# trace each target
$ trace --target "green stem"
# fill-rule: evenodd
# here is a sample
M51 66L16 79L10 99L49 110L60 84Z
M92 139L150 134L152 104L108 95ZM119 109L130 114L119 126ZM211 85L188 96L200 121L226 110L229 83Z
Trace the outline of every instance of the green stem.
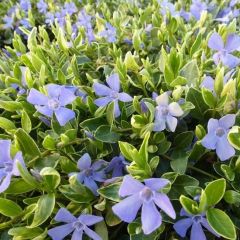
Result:
M22 219L22 218L25 214L25 212L22 212L21 214L10 220L6 222L0 224L0 230L6 229L10 227L15 223Z
M187 167L187 168L199 173L203 174L204 175L214 179L218 179L218 177L204 171L200 169L188 164ZM162 157L168 160L172 161L175 160L170 157L164 154L160 156L162 156Z
M190 169L194 171L202 174L211 178L215 179L219 179L219 178L215 176L200 169L190 165L186 166L189 168L187 169Z

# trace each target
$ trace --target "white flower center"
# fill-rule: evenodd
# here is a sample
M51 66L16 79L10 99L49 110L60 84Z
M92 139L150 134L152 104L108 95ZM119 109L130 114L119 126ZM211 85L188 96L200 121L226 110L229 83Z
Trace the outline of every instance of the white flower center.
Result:
M110 96L111 98L116 99L118 98L119 94L119 93L115 91L111 91Z
M152 200L153 194L152 190L150 188L146 187L145 186L141 192L140 190L140 196L143 201L148 202Z
M48 101L48 105L51 110L55 110L59 109L60 105L60 103L58 99L54 98L55 99L49 99Z
M222 128L220 127L216 129L215 133L218 137L222 137L225 133L225 130Z
M79 221L77 221L73 223L73 227L79 232L83 230L84 228L84 224L83 224Z

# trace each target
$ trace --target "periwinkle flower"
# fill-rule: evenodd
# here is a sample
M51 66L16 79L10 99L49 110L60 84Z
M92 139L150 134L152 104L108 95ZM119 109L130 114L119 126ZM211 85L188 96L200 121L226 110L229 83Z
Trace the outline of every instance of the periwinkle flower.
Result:
M70 15L70 16L75 13L77 12L77 8L74 2L65 2L64 7L64 9L65 13Z
M3 17L3 21L4 23L3 28L6 29L13 29L14 27L13 23L14 25L14 19L13 15L11 16L6 15L6 16Z
M176 12L175 5L167 0L161 0L163 1L159 1L159 3L161 7L161 12L163 16L166 16L167 14L168 11L170 13L172 17L176 17L179 16L179 12L177 10Z
M173 226L173 227L178 234L182 237L186 237L187 231L191 228L190 240L205 240L207 239L204 233L203 228L204 227L205 228L214 235L218 237L220 236L212 229L207 220L205 217L205 213L198 214L196 215L192 215L188 213L183 209L181 209L180 214L180 216L184 216L187 218L184 218L176 222Z
M120 94L120 82L118 74L113 74L108 77L106 81L109 87L99 83L95 83L93 84L93 88L97 96L102 96L104 97L95 100L94 103L98 106L100 107L108 105L110 102L114 102L114 115L115 117L119 117L121 113L119 107L118 101L127 102L128 102L132 101L132 97L126 93L122 92Z
M54 21L55 18L54 13L50 12L47 12L45 16L45 22L47 25L51 25Z
M31 10L31 4L30 0L20 0L19 5L20 3L20 7L23 11L27 12L30 8Z
M41 13L46 14L47 12L48 7L47 3L43 0L39 0L37 4L38 11Z
M98 190L98 186L96 182L104 182L106 179L105 169L107 165L107 163L103 160L98 160L92 164L91 159L88 153L85 153L78 161L77 166L80 171L79 173L70 173L69 176L77 175L77 180L81 183L83 184L91 190L96 196L98 195L97 190Z
M211 91L215 94L214 85L214 79L210 76L205 76L205 77L202 82L200 86L203 87L204 87ZM233 69L227 73L227 74L224 76L223 81L224 86L235 73L235 70Z
M77 87L69 85L64 86L67 87L65 88L73 92L75 96L82 98L83 102L86 102L87 95L88 94Z
M27 98L28 102L34 105L38 112L39 112L46 116L52 118L53 114L54 113L60 125L63 126L69 121L75 117L75 115L74 111L65 107L67 105L71 103L75 100L76 97L73 92L69 90L64 86L62 86L54 84L49 84L46 86L47 92L47 96L43 94L35 89L31 89Z
M209 39L208 44L208 46L212 49L218 51L213 55L213 59L216 65L222 62L222 63L230 68L234 68L235 67L240 63L240 59L239 58L232 55L231 53L240 48L240 38L238 35L232 34L228 35L225 45L222 38L217 32L213 33Z
M206 3L201 1L202 0L193 0L193 1L190 7L190 11L193 16L198 20L200 19L201 15L202 12L207 10L207 5Z
M219 12L215 20L222 22L228 23L228 22L237 17L240 15L240 11L236 6L237 3L239 3L239 0L232 0L231 2L230 0L229 6L223 9L223 10Z
M171 131L174 132L176 128L177 124L177 120L178 121L176 117L178 117L182 116L184 112L183 111L180 106L177 102L173 102L169 104L169 97L167 91L156 98L157 108L156 106L155 113L155 119L154 124L153 131L162 131L167 128Z
M55 13L55 19L56 17L58 24L61 26L59 27L64 27L65 23L66 12L65 12L63 8L62 10Z
M22 153L18 151L13 160L10 154L11 142L10 140L0 140L0 193L4 192L9 186L11 181L12 176L20 176L20 174L17 165L17 160L23 166L25 166L22 156Z
M113 157L108 166L106 169L107 174L108 172L112 172L112 176L113 178L116 177L123 176L123 173L127 165L129 165L129 161L128 163L122 155L114 157Z
M103 37L110 43L116 42L116 28L111 25L110 23L106 23L105 26L105 30L101 31L99 34L99 36Z
M217 155L221 161L224 161L235 155L235 151L228 141L227 137L228 133L229 132L231 127L234 125L236 116L233 114L227 114L227 115L218 120L219 119L215 119L211 118L208 123L208 132L206 136L201 140L202 145L207 149L216 150Z
M58 222L62 222L66 224L59 226L58 226L48 230L48 235L54 240L61 240L65 239L65 237L73 232L71 240L82 240L83 238L83 234L85 234L89 237L94 240L102 240L102 239L99 235L89 228L89 226L91 226L103 220L103 218L99 216L96 216L88 214L82 214L78 217L76 217L70 213L67 209L64 208L60 208L55 217L54 220Z
M140 208L142 208L141 217L142 227L144 234L149 234L156 230L162 223L162 218L160 213L157 209L156 205L161 209L169 216L175 220L176 215L172 205L167 195L163 193L158 192L163 188L170 182L166 179L160 178L155 178L145 179L144 184L136 180L129 175L128 175L123 178L123 181L119 190L119 197L127 197L112 207L113 212L122 220L126 222L131 223L135 219Z

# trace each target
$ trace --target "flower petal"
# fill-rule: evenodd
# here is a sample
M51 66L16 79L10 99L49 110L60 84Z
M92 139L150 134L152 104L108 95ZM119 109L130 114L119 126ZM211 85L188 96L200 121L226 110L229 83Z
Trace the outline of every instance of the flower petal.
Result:
M7 161L12 161L10 154L11 141L9 140L0 140L0 163L9 162Z
M186 219L182 219L176 222L173 226L174 230L182 237L185 237L188 229L191 227L192 223L192 219L190 218L184 218Z
M216 33L213 33L209 39L208 43L208 47L214 50L222 51L221 50L223 49L224 45L222 38L219 34L215 32Z
M121 93L119 93L118 98L120 101L125 102L130 102L134 99L128 94L123 92Z
M53 228L49 230L48 231L48 235L54 240L62 240L74 230L73 224L72 223L68 223L70 224L67 224Z
M184 112L183 111L178 103L174 102L173 102L169 104L169 111L172 116L178 117L182 116Z
M145 179L144 181L145 185L152 189L152 190L157 191L158 191L164 187L169 183L170 183L170 181L166 179L162 178L148 178L150 179Z
M88 226L90 226L102 221L103 221L103 217L91 215L89 214L83 214L81 215L80 215L78 219L84 224Z
M9 186L11 181L12 174L7 174L5 178L1 181L0 188L0 193L4 192Z
M98 83L94 83L93 86L94 92L95 90L96 95L101 96L109 96L111 94L112 90L108 87L102 84Z
M102 240L102 239L99 235L89 228L87 227L85 227L84 231L86 234L87 235L92 239L95 240Z
M234 114L228 114L224 116L219 120L219 125L225 129L229 129L230 128L234 125L236 117L236 115Z
M104 97L94 100L94 102L98 107L102 107L107 105L108 103L112 101L113 100L109 97Z
M201 87L204 87L210 90L210 91L214 91L214 79L212 77L208 76L206 76L203 80L201 84Z
M218 156L221 161L224 161L230 158L235 155L235 150L230 144L227 139L227 134L226 134L220 138L219 139L216 146L216 152Z
M205 148L214 150L215 148L216 150L217 139L216 135L213 133L208 133L201 141L201 143Z
M228 53L230 53L240 48L240 36L239 36L235 34L231 34L229 35L228 36L226 42L225 49L226 49Z
M208 122L208 127L207 125L208 131L208 133L212 133L216 131L216 130L219 126L219 121L216 119L211 118Z
M155 192L154 199L154 201L160 209L161 209L169 216L174 219L176 218L176 214L174 209L167 195L162 193L159 193Z
M121 111L120 111L118 102L116 99L114 102L114 114L115 118L119 117L121 115Z
M119 194L122 198L123 197L135 194L140 192L144 187L144 185L140 182L129 175L125 175L127 176L124 176L123 181L119 190Z
M119 92L120 88L120 84L119 75L115 73L115 74L110 75L107 79L106 81L110 88L115 91L118 92Z
M54 220L58 222L71 223L77 220L76 217L75 217L65 208L60 208L55 217L54 216Z
M66 87L55 84L49 84L45 87L47 88L48 96L51 98L58 98L62 89Z
M153 201L149 201L151 202L147 202L143 203L142 209L141 216L142 227L144 234L149 234L156 230L160 226L162 222L162 218Z
M14 158L13 163L13 167L12 174L16 176L20 176L20 173L17 166L17 160L18 160L22 166L26 166L25 165L22 155L22 152L17 152L17 153Z
M99 195L97 191L98 190L98 186L95 181L91 178L89 177L85 177L84 180L84 185L90 189L93 193L96 197L97 196Z
M46 116L51 117L52 117L53 113L54 112L50 109L49 108L48 106L44 106L36 105L35 107L37 111Z
M55 114L58 121L61 126L63 126L69 121L74 118L75 118L75 113L74 111L67 108L61 107L59 109L55 111Z
M222 52L218 52L212 55L214 56L212 57L215 64L217 65L221 62L219 61L222 61L222 55L223 57Z
M168 105L169 99L168 93L166 92L160 95L161 96L156 97L156 101L158 105Z
M64 106L71 103L75 100L76 97L74 93L66 88L64 87L63 89L62 87L59 98L59 103L60 101L61 106Z
M84 231L81 231L75 230L72 235L72 236L71 240L82 240L83 232Z
M83 170L88 169L91 165L91 158L89 154L87 153L85 153L78 161L77 165L80 170Z
M32 104L37 105L46 105L48 101L48 97L40 92L33 88L32 88L29 93L28 98L27 96L27 101Z
M176 118L172 116L168 115L166 119L167 125L170 131L174 132L177 126L177 122L178 122L177 118Z
M139 194L135 194L131 196L126 198L112 207L113 212L122 220L129 223L133 221L135 219L138 212L142 204L142 202L139 197Z
M200 223L196 223L194 222L192 226L191 232L191 236L190 239L193 240L206 240L206 237L203 231L202 227Z
M233 68L240 64L240 58L236 57L231 54L227 54L223 56L222 55L221 59L224 65L228 66L229 68Z

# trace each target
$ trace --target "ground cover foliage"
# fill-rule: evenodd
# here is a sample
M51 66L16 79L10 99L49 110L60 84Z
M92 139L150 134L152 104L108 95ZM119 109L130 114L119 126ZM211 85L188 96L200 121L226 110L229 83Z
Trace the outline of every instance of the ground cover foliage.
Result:
M120 240L189 239L194 240L217 239L238 239L240 226L239 216L240 190L240 115L240 70L239 1L169 1L165 0L137 1L86 1L37 1L22 0L18 1L1 1L0 6L0 219L0 239L69 239Z

